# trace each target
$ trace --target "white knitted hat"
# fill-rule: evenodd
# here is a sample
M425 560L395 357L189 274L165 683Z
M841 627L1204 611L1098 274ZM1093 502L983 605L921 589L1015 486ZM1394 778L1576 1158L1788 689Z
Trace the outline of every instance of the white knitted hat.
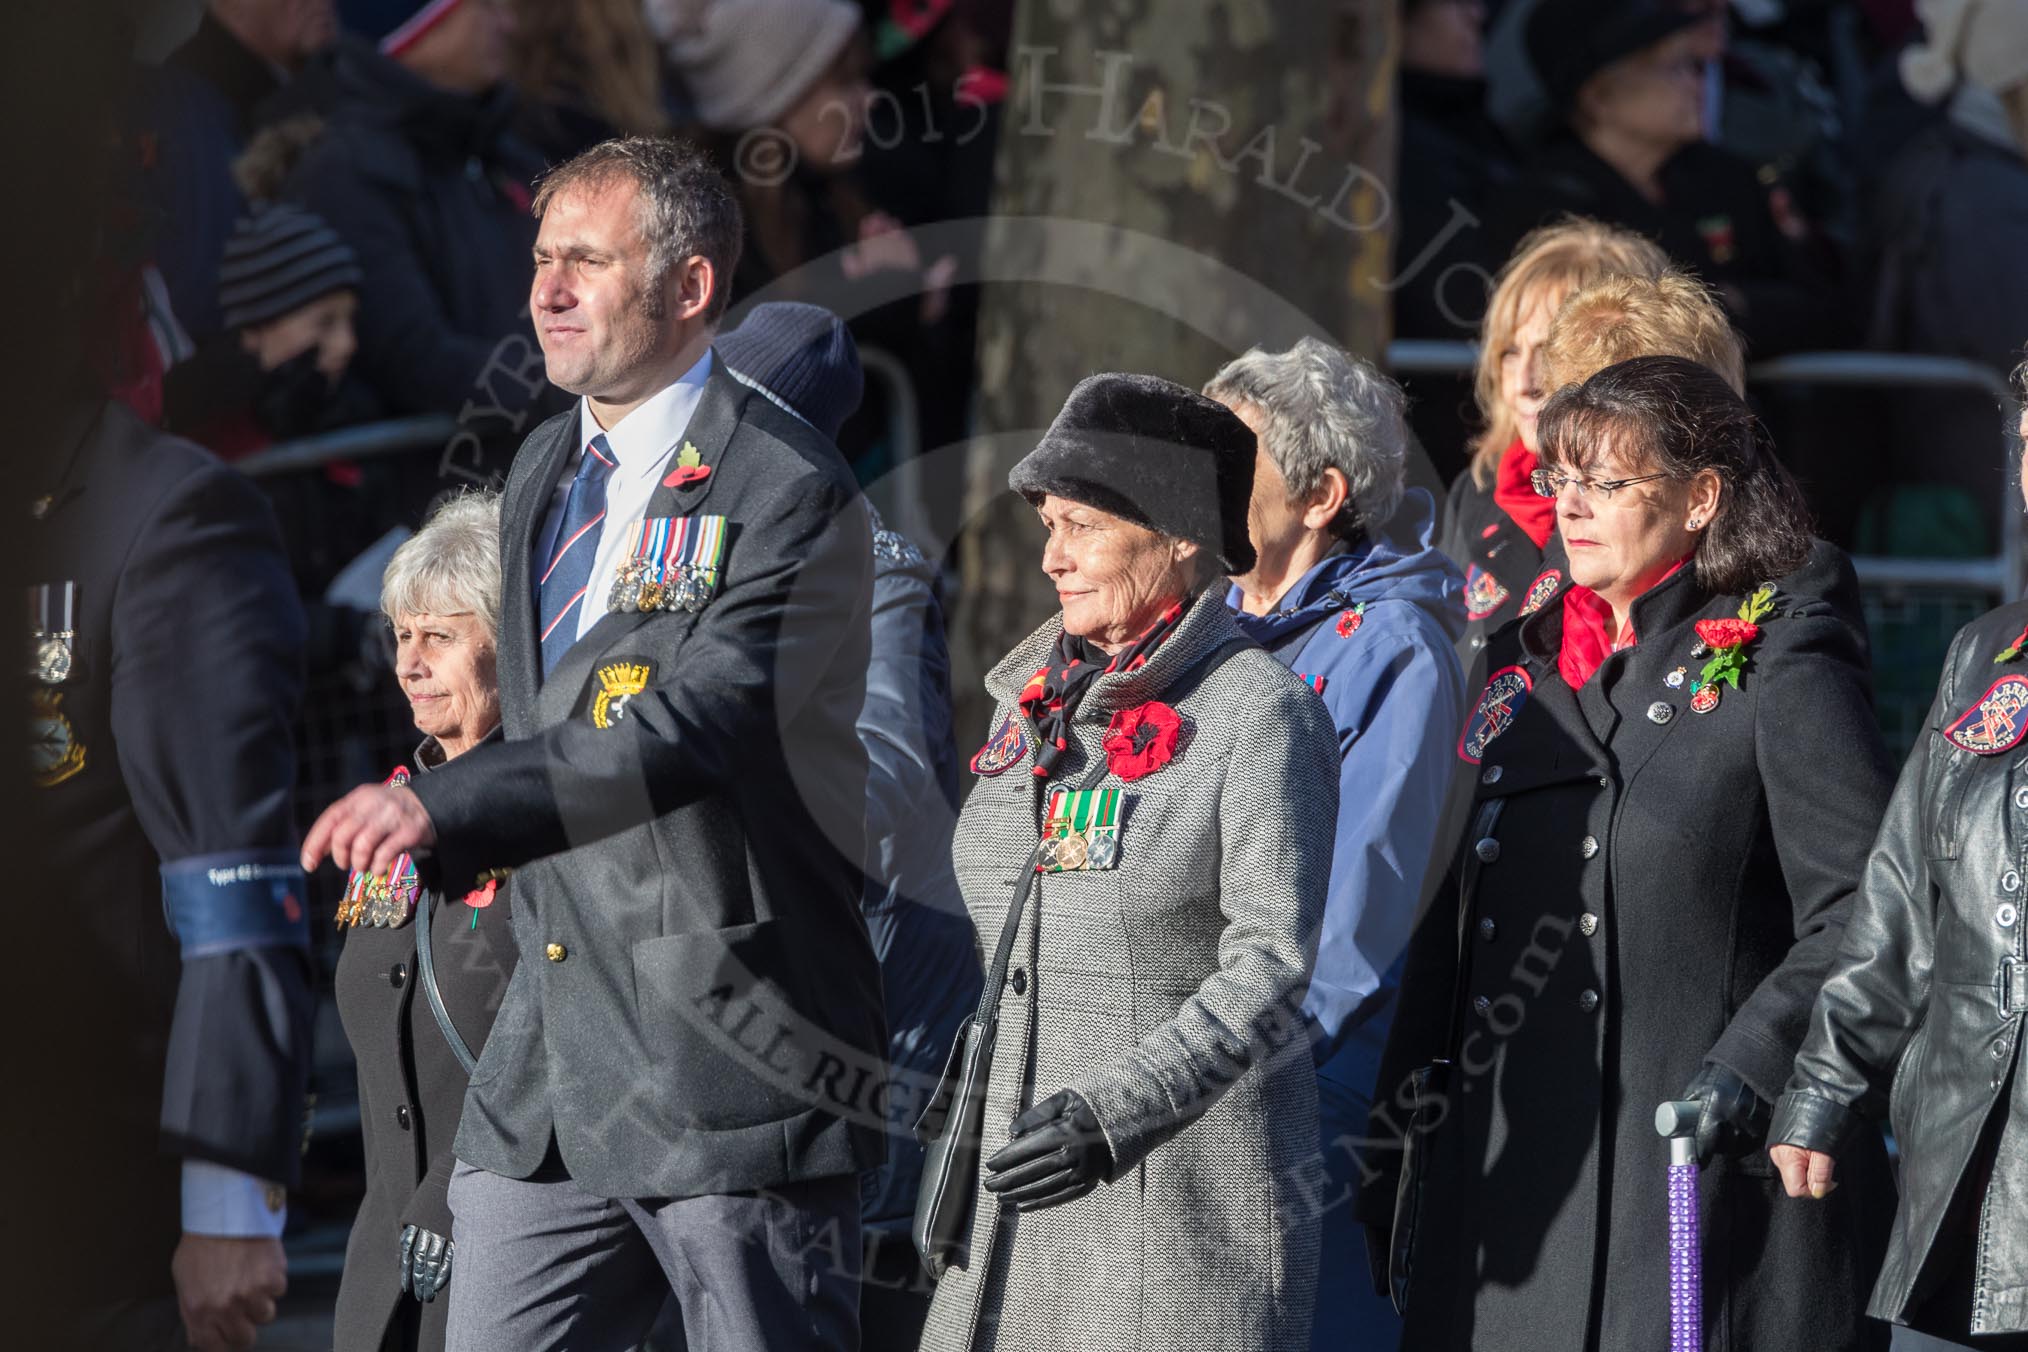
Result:
M862 12L857 4L841 0L695 0L673 6L663 23L665 52L692 98L698 119L713 130L740 131L771 124L789 109L833 63L859 29Z
M1926 29L1927 41L1904 50L1899 64L1903 83L1913 97L1928 104L1943 101L1962 81L1999 95L2028 80L2028 4L2021 0L1917 0L1917 12Z

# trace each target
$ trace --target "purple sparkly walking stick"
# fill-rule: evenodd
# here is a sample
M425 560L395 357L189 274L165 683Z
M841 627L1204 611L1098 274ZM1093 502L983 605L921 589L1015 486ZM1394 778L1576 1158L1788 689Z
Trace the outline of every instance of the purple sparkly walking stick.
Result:
M1695 1101L1668 1101L1657 1107L1655 1128L1669 1141L1668 1204L1670 1291L1670 1352L1702 1352L1701 1279L1701 1246L1695 1133L1702 1105Z

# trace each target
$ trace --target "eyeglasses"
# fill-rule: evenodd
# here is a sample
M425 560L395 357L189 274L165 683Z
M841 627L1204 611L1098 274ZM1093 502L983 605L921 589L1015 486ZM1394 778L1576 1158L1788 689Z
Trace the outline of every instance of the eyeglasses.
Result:
M1572 476L1558 474L1539 468L1531 472L1530 481L1534 491L1544 498L1556 499L1564 487L1575 487L1580 500L1590 500L1595 496L1600 501L1609 501L1617 491L1628 486L1669 477L1666 472L1611 480L1589 481Z

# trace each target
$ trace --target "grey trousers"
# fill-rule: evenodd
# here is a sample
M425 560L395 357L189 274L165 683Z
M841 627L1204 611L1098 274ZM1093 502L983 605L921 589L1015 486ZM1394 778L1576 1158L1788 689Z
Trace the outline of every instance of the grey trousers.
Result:
M608 1199L588 1193L567 1177L516 1180L460 1163L448 1188L456 1256L449 1294L448 1352L626 1351L642 1341L672 1293L679 1308L686 1352L763 1352L776 1349L858 1352L859 1183L855 1175L790 1185L765 1192L670 1200Z

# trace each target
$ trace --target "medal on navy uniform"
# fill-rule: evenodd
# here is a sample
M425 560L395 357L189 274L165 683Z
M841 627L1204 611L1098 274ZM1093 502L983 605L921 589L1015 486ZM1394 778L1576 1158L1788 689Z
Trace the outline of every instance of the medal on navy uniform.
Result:
M31 677L43 685L60 685L70 678L74 664L76 584L67 580L59 584L41 584L28 589L31 642Z
M608 600L608 610L626 612L674 611L699 612L709 603L719 584L728 538L726 517L708 516L650 518L629 526L621 552L624 560Z
M1118 860L1118 820L1120 791L1116 788L1081 790L1058 789L1051 798L1043 832L1039 869L1045 872L1085 871L1114 868Z
M51 788L77 775L85 768L87 752L62 707L63 693L53 688L70 681L74 671L76 583L70 581L29 587L30 676L38 685L31 692L29 750L32 776L40 787Z
M338 929L359 925L377 928L398 928L409 920L420 891L417 869L411 855L405 852L397 857L385 880L363 869L352 872L334 918ZM405 786L411 777L405 767L397 767L383 783L388 786Z

